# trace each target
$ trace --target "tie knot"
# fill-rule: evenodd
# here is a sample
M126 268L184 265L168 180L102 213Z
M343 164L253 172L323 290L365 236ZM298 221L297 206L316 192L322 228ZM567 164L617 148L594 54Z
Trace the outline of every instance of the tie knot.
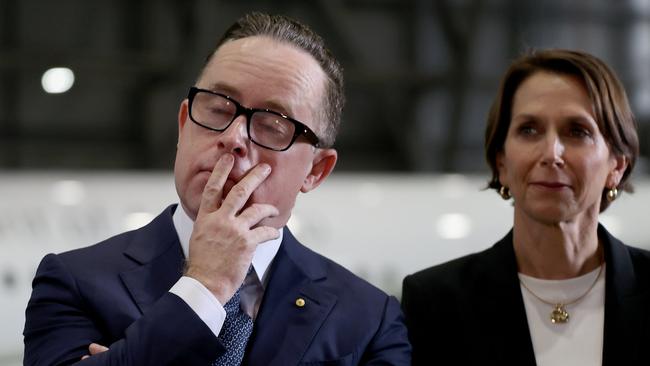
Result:
M232 314L236 314L239 310L240 306L240 291L238 290L228 301L224 306L224 310L226 311L228 317Z

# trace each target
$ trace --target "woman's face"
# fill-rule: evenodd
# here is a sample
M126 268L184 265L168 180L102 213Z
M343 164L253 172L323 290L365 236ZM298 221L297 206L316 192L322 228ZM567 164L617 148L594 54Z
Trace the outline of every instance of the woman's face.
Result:
M501 184L509 188L514 200L515 210L535 220L549 224L576 220L582 217L598 217L603 188L617 186L627 165L625 157L618 157L612 154L595 120L591 100L581 80L574 76L545 72L536 72L522 82L513 97L510 125L502 152L497 155L497 166Z

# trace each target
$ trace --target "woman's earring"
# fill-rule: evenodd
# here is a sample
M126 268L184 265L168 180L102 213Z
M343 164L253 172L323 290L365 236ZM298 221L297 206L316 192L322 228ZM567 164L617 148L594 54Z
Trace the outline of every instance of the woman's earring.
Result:
M498 192L501 197L505 200L509 200L512 197L510 191L508 187L502 185L499 190Z
M610 202L614 201L617 197L618 195L618 191L616 187L612 187L607 190L606 195L607 200Z

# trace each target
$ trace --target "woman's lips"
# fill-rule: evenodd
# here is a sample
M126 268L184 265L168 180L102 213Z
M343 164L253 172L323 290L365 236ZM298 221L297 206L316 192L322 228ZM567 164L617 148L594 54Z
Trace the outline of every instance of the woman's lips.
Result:
M538 182L532 182L531 185L552 190L560 190L566 188L570 188L570 185L560 182L536 181Z

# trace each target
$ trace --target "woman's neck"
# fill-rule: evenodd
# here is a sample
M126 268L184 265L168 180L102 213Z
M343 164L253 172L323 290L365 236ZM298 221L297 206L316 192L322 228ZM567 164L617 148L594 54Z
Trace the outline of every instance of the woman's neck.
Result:
M584 217L565 222L553 223L544 223L534 219L515 209L515 216L513 234L513 241L519 272L533 277L545 279L565 279L577 277L594 270L601 264L603 256L599 244L597 232L597 217Z

